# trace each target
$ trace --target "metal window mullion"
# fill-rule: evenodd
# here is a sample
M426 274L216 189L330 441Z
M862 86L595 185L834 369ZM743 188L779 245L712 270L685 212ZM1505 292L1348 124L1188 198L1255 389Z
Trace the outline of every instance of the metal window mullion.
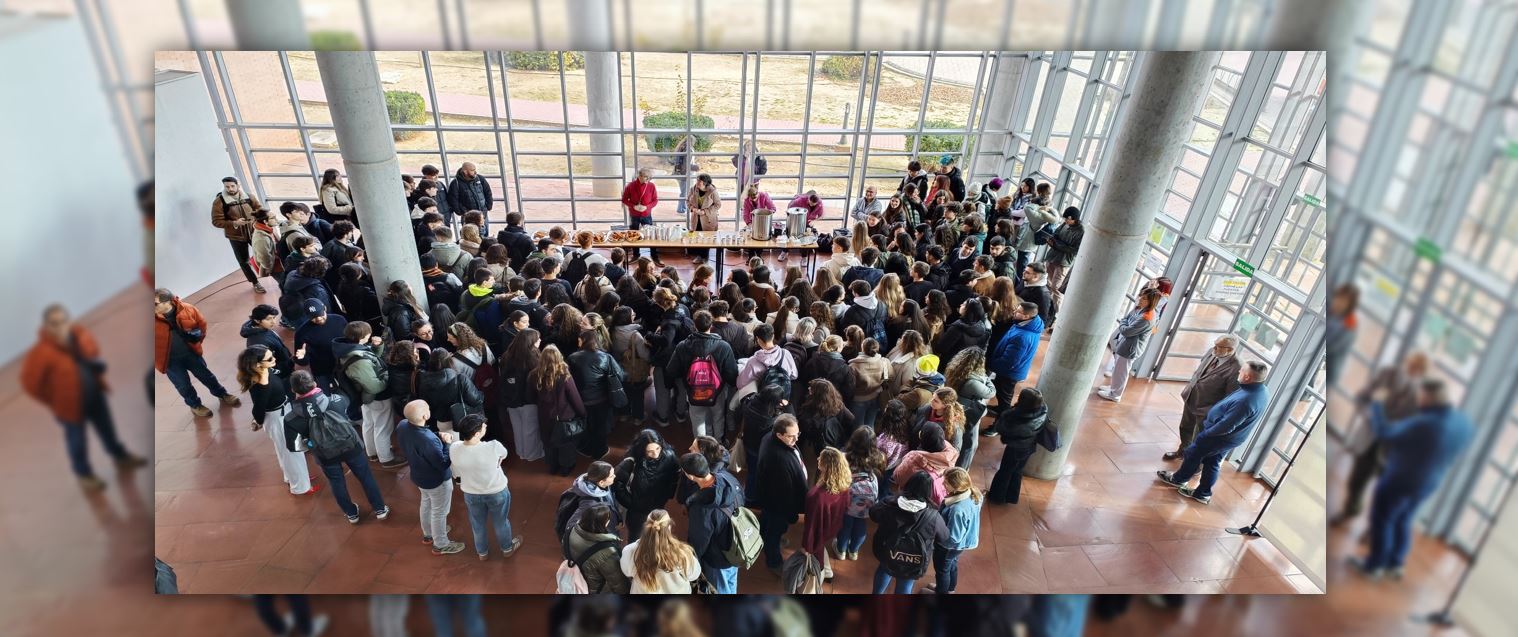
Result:
M497 52L500 56L500 74L502 101L505 110L509 150L511 158L512 176L517 204L517 210L523 213L525 222L526 209L523 205L520 183L519 167L517 162L515 132L515 128L512 124L509 82L504 52ZM492 105L494 105L494 100L492 96Z
M981 106L982 91L985 80L986 60L984 51L982 51L977 69L976 80L972 93L972 98L964 126L964 131L961 135L961 143L962 171L969 181L975 181L974 165L975 161L974 154L970 152L971 145L970 141L977 114L983 110Z
M982 76L985 76L984 69L986 56L990 57L990 82L983 100L975 102L973 108L979 108L979 125L975 134L976 143L982 150L985 145L985 137L989 111L992 103L995 98L995 91L997 83L995 79L998 73L1001 59L999 55L994 52L983 52L982 65ZM970 174L973 176L981 152L978 148L970 160L969 164ZM1005 158L1005 144L1001 151ZM1000 175L1003 171L997 169L996 174ZM975 115L972 111L972 123Z
M217 70L228 96L228 103L232 111L234 124L243 151L247 156L247 166L250 179L261 200L267 201L267 197L262 184L258 168L249 151L250 145L238 104L235 91L228 75L222 52L215 52Z
M1093 100L1095 95L1099 90L1093 86L1091 78L1099 76L1100 67L1105 57L1105 52L1099 51L1093 53L1093 57L1091 73L1083 78L1085 86L1082 87L1075 118L1072 124L1066 149L1063 154L1066 162L1072 165L1080 161L1081 148L1087 135Z
M748 64L749 56L747 51L740 51L741 64L740 79L740 102L737 119L738 123L738 156L742 162L745 139L746 122L743 115L746 111L748 94ZM736 184L737 188L735 194L732 212L732 221L735 229L741 229L742 219L741 210L744 193L743 184Z
M1268 90L1269 77L1279 65L1280 54L1271 52L1257 52L1252 54L1239 84L1238 90L1221 127L1203 179L1183 226L1183 233L1193 236L1208 236L1237 169L1247 144L1246 133L1263 104L1257 97L1258 90Z
M1029 151L1025 160L1026 164L1041 170L1043 158L1049 154L1049 141L1054 118L1056 114L1059 97L1066 79L1066 72L1072 56L1069 50L1054 53L1050 62L1043 89L1044 93L1040 99L1038 111L1034 113L1035 121L1031 129Z
M301 148L307 158L313 184L313 191L319 193L320 177L318 167L308 134L304 130L306 123L303 112L300 107L298 94L286 51L278 51L277 54L288 93L291 99L291 105L297 125L302 128L299 132L301 140ZM248 149L251 154L253 149Z
M473 50L471 43L468 23L465 17L466 11L465 0L455 0L455 17L458 24L461 44L461 49L466 51ZM489 53L482 52L487 58ZM487 84L488 82L488 71L487 69Z
M924 121L926 114L926 107L931 90L932 80L936 59L936 52L930 52L924 78L924 91L919 103L918 115L916 122L911 151L913 158L918 155L924 128ZM925 2L924 7L925 13L927 6Z
M578 221L571 136L569 132L570 128L568 112L567 85L563 50L557 52L559 78L561 91L561 106L564 125L563 134L565 146L565 154L571 209L571 226L576 229Z
M1249 264L1262 264L1274 245L1274 235L1265 236L1279 229L1283 222L1291 204L1297 198L1296 193L1306 172L1306 159L1312 155L1313 144L1300 144L1280 185L1275 191L1272 202L1261 223L1262 234L1254 239L1248 258ZM1327 109L1322 101L1314 109L1307 130L1314 133L1321 132L1326 125ZM1310 139L1318 139L1315 133ZM1304 139L1310 138L1304 135Z
M446 176L450 174L447 159L449 153L444 138L440 109L430 61L430 53L426 51L421 51L421 61L434 121L433 127L437 142L439 160L443 164L440 175L446 180ZM500 169L503 175L502 182L504 187L505 182L504 175L506 166L502 165ZM489 211L482 211L486 218L487 224L489 219ZM446 34L446 15L444 15L444 25ZM443 0L439 0L441 9Z
M816 67L816 54L815 50L808 53L808 73L802 125L802 140L798 174L798 190L806 192L805 182L808 164L811 124L810 117ZM844 192L846 202L848 192L847 187ZM789 9L789 0L786 4ZM847 209L843 214L847 215ZM847 208L847 202L844 207Z
M369 6L369 0L358 0L359 9L365 36L366 48L372 50L377 50L382 48L377 43L373 22L373 18L371 10Z
M634 106L633 127L633 159L632 166L636 174L640 159L640 147L638 140L640 122L637 111L638 100L637 95L636 52L628 52L629 72L631 95L631 102ZM619 61L618 68L620 73L621 65L619 53ZM626 180L627 175L623 174L622 179ZM631 23L630 13L627 21Z
M1487 140L1497 140L1504 128L1504 121L1514 88L1518 83L1518 41L1510 41L1490 92L1486 94L1487 100L1470 139L1476 147L1475 152L1461 152L1459 166L1454 170L1451 179L1441 180L1446 186L1438 199L1439 205L1435 208L1446 216L1432 225L1427 233L1438 246L1449 247L1458 228L1460 219L1466 215L1470 200L1478 184L1494 161L1499 161L1497 146ZM1445 107L1447 115L1451 106L1447 103Z
M86 35L86 39L97 69L101 75L100 82L102 88L107 94L112 115L117 121L117 132L121 139L123 149L132 159L131 164L134 180L141 180L146 170L137 159L141 154L137 151L138 141L133 131L137 129L136 114L124 114L120 103L109 87L116 83L126 84L125 78L111 76L119 76L120 72L115 60L109 59L111 55L102 50L101 35L93 25L84 0L75 0L76 11ZM95 21L98 21L100 30L106 30L106 19L101 15L95 15Z
M228 122L219 91L216 85L216 80L209 71L212 63L210 54L205 51L196 50L196 54L200 65L202 78L206 85L213 108L218 120L218 128L222 135L226 151L230 160L236 177L245 184L248 180L244 167L244 158L238 155L232 136L231 126ZM215 65L220 68L219 61Z
M864 78L868 76L871 84L871 94L869 103L868 130L873 131L878 98L879 80L884 64L884 51L875 51L876 60L875 71L871 76L869 61L870 53L866 52L861 78L860 93L862 97L864 87ZM861 133L859 127L865 116L862 102L856 119L855 138L856 149L861 135L868 135L870 141L864 144L861 171L861 197L863 187L867 187L873 137L873 132L867 133Z
M496 101L496 93L491 72L490 51L483 51L482 55L487 83L488 96L491 108L492 131L501 172L502 189L511 188L500 197L508 214L513 210L510 202L513 193L519 190L515 181L517 170L514 162L510 163L511 168L508 174L506 152L501 142L500 121ZM450 175L447 153L440 145L443 175ZM467 27L463 23L462 4L459 13L460 26L467 47ZM508 120L507 127L512 126ZM501 62L504 68L504 57Z

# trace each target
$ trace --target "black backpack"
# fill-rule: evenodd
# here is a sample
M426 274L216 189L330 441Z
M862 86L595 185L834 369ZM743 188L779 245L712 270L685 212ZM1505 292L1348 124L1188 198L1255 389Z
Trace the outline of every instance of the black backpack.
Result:
M445 305L454 313L458 313L460 296L463 291L462 287L450 283L445 276L425 283L428 306L435 307L439 304Z
M562 493L557 504L554 527L556 536L563 538L568 529L571 519L579 507L581 496L571 488Z
M308 445L322 458L337 458L361 443L352 422L347 416L349 402L347 398L341 395L331 395L325 408L318 408L314 401L298 402L289 417L304 420L306 424Z
M588 250L578 252L568 260L559 278L566 280L573 284L577 284L585 277L588 272L588 260L591 254Z
M777 364L766 368L759 380L758 387L761 388L773 385L779 386L783 389L785 397L791 395L791 378L782 365Z
M899 528L895 536L886 540L883 545L884 550L881 558L881 565L891 576L910 580L914 580L924 576L932 551L933 538L917 532L927 516L925 511L910 526Z
M883 345L886 341L885 322L886 313L883 304L877 304L876 309L872 311L857 304L851 304L845 312L841 320L840 328L852 325L858 325L868 337L872 338Z

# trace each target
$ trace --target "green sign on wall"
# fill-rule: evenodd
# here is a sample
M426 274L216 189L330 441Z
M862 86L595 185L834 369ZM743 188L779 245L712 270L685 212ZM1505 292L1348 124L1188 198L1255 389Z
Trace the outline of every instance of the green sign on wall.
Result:
M1414 247L1415 256L1432 262L1436 264L1440 262L1442 258L1442 248L1426 237L1421 237L1416 240Z
M1255 266L1241 259L1236 259L1233 265L1234 269L1244 275L1249 277L1253 277L1255 272Z
M1311 194L1301 194L1301 200L1309 206L1321 208L1323 207L1323 201L1318 197Z

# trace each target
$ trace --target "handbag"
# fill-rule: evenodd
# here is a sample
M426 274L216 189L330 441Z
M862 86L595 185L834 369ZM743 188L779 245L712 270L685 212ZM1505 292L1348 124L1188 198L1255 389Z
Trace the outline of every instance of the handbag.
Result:
M554 438L561 442L570 440L579 437L585 430L585 423L584 419L577 416L569 419L556 419L554 425Z
M458 402L453 403L450 407L451 422L455 424L461 422L463 418L471 414L480 412L471 410L464 400L462 386L456 384L457 391L459 398ZM456 383L465 382L461 375L456 378Z

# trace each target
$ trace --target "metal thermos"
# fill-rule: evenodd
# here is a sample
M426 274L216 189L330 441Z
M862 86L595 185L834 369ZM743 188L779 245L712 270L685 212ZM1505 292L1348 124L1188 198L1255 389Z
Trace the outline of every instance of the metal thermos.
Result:
M752 239L758 241L766 241L770 239L771 227L773 211L762 209L757 209L753 211L753 220L750 227Z
M808 209L800 207L795 207L787 209L787 218L786 235L791 238L800 238L805 236L807 232L807 218Z

